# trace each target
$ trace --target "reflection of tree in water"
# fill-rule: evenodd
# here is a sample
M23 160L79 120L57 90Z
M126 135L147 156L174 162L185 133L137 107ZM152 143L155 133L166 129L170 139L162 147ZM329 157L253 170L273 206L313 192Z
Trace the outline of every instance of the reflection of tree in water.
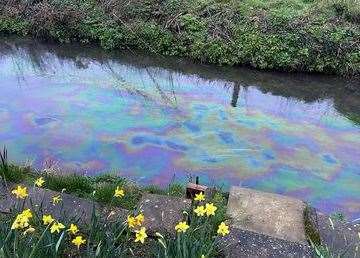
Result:
M146 91L146 87L141 88L127 83L112 64L129 65L140 71L145 71L157 93L162 104L175 109L179 107L179 103L176 97L176 89L182 85L176 85L174 79L178 74L193 75L195 81L221 81L227 89L231 88L231 93L229 97L229 105L236 107L241 99L246 93L245 89L253 85L261 92L283 97L289 100L280 103L283 110L294 101L309 103L314 103L324 100L329 100L329 111L333 103L336 110L357 124L360 124L360 97L352 92L345 90L346 81L340 78L328 76L320 76L301 74L267 73L241 68L217 67L196 64L180 59L156 57L139 53L106 52L98 48L86 47L79 45L63 46L48 44L42 44L36 41L31 40L1 39L0 44L0 57L9 56L13 59L14 66L17 70L19 80L25 80L22 72L27 67L21 61L24 57L30 61L32 69L38 73L48 76L56 72L54 61L54 55L58 62L72 62L77 69L87 69L90 63L94 62L104 67L119 85L115 86L121 88L129 94L140 96L149 103L159 100ZM158 81L158 74L167 72L166 86ZM323 109L324 115L326 115L326 109Z
M118 89L120 94L123 91L130 95L134 95L141 98L147 105L154 104L159 104L167 106L169 108L177 109L177 101L174 87L174 81L173 77L172 72L169 72L165 87L172 89L169 93L157 80L157 71L151 69L145 68L146 74L152 86L158 94L160 98L160 104L158 99L154 95L154 91L151 89L147 89L147 88L144 82L140 85L133 85L127 82L125 78L121 74L122 71L113 66L110 62L107 62L102 65L105 71L113 78L115 83L114 88ZM142 78L142 74L140 70L138 70L140 79Z
M233 87L233 91L232 95L231 104L232 107L236 107L237 105L238 97L239 99L240 85L237 83L235 83Z

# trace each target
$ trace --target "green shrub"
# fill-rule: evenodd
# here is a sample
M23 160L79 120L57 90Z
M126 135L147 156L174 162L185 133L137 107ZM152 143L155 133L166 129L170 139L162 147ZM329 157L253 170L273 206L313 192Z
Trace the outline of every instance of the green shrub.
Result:
M157 54L185 56L203 62L231 65L249 65L257 68L287 71L302 71L331 73L343 75L355 75L360 74L359 54L360 50L360 34L359 19L360 7L359 0L324 0L320 1L306 0L275 0L271 1L259 0L205 0L184 1L176 0L130 0L127 5L117 1L101 0L65 0L34 1L30 5L28 1L15 2L7 0L0 7L0 32L22 34L30 34L38 37L54 39L60 42L80 41L84 43L95 42L107 49L125 48L129 47L143 49Z
M330 6L335 10L336 14L340 16L344 16L347 20L354 22L360 23L360 0L324 0L326 5Z
M61 192L64 188L66 193L74 193L80 196L85 196L90 193L94 191L91 180L87 177L80 175L75 174L65 175L61 175L45 174L44 176L46 189L47 188L52 189L52 190Z

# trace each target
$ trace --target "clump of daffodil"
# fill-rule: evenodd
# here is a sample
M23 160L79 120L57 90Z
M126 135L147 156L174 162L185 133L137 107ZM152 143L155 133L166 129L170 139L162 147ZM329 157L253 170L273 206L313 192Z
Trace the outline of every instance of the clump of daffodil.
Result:
M53 205L55 205L61 202L62 200L62 199L60 195L57 195L52 197L52 201Z
M118 186L117 186L114 193L114 197L116 197L120 198L124 196L125 194L124 190Z
M145 227L141 227L141 229L139 230L134 231L136 232L136 235L135 242L139 242L139 241L143 244L146 238L147 238L146 229Z
M215 212L217 209L216 205L215 207L213 203L206 203L205 208L207 217L208 216L215 215Z
M43 177L40 177L36 179L34 183L34 185L38 187L42 187L44 185L45 181Z
M82 236L76 236L72 241L73 244L79 249L81 245L86 243L86 242L85 238L84 240Z
M141 226L144 221L144 215L140 213L136 216L128 216L127 219L127 223L129 227L130 228L134 228L138 226Z
M197 206L196 210L195 208L194 211L195 212L197 216L204 216L206 212L206 210L204 206L202 204L201 206Z
M74 224L71 224L68 230L67 231L71 234L76 235L79 231L78 227Z
M175 227L175 229L179 234L180 232L185 233L189 227L189 225L187 225L186 221L181 221L183 222L179 222Z
M195 194L195 198L193 199L196 201L204 201L205 200L205 196L203 192L199 192L201 193Z
M30 218L34 217L33 216L31 211L29 210L31 209L27 209L25 210L19 214L18 214L13 223L11 227L11 229L24 229L30 226L29 223Z
M54 222L50 228L50 232L53 233L58 232L56 233L60 233L61 230L65 228L65 226L61 223L57 221L55 222Z
M19 185L15 188L17 189L12 190L12 192L10 192L16 196L16 198L23 199L27 197L28 195L27 188L25 187L21 187L23 186Z
M54 218L50 215L43 215L42 220L43 220L43 224L46 225L47 225L51 224L54 220Z
M218 227L217 233L220 235L224 236L230 233L229 228L224 222L221 222L221 223Z

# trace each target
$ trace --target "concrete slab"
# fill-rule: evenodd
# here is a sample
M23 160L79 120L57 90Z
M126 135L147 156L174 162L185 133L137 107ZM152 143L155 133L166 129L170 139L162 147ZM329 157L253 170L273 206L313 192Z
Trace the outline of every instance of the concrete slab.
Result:
M36 187L27 187L29 195L26 199L25 205L24 207L46 214L51 214L55 218L64 218L73 222L88 224L91 220L93 208L95 206L96 211L101 213L104 218L110 217L116 214L123 218L126 218L127 211L117 207L115 214L110 214L111 210L106 209L101 205L90 200L77 197L69 194L56 192L54 191ZM0 189L0 198L2 198L0 204L0 213L6 213L16 206L14 206L17 201L15 197L11 193L10 195L11 190L15 188L16 184L9 184L7 190L3 185ZM52 197L56 196L61 195L62 200L59 204L55 205L52 202Z
M303 257L313 257L311 248L307 245L284 240L278 238L274 238L266 235L260 234L250 231L230 227L230 234L220 239L220 248L224 256L229 258L250 257L272 257L276 258L285 257L294 257L298 258Z
M348 223L344 221L333 219L332 218L330 222L329 216L318 212L317 220L318 222L318 228L322 244L323 245L328 247L334 257L360 257L360 224Z
M304 212L307 205L302 201L297 199L276 194L262 192L250 189L238 187L231 187L229 197L227 212L227 214L231 220L231 224L235 228L254 232L272 237L303 244L307 243L304 224Z
M142 198L139 204L138 209L143 212L145 218L144 225L147 229L150 235L152 235L158 232L165 234L175 235L175 225L184 218L183 211L189 210L191 205L191 200L183 198L152 194L145 194Z
M119 221L126 221L128 214L129 216L129 211L125 209L117 207L112 207L102 206L100 212L102 218L111 223Z

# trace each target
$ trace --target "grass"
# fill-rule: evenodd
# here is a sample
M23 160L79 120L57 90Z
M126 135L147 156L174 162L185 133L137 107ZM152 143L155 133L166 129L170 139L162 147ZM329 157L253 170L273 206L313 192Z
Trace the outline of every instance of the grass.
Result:
M136 48L166 56L183 56L203 62L225 65L247 65L259 69L289 71L299 71L329 73L347 76L358 76L360 72L360 47L359 0L196 0L192 1L170 0L127 0L123 1L103 0L81 0L17 1L5 0L0 7L0 32L13 34L30 35L40 38L64 43L75 41L86 43L97 43L106 49Z
M125 179L112 174L105 174L91 177L75 174L70 174L60 175L49 173L32 171L29 167L25 168L11 164L8 165L6 170L0 168L1 173L5 176L6 181L18 183L24 182L28 185L33 185L36 178L43 177L45 181L45 188L58 192L65 191L66 193L73 194L79 197L93 199L98 202L109 205L119 206L126 209L133 209L135 208L143 193L147 193L174 196L185 196L185 188L183 185L175 183L170 183L166 188L162 188L156 185L149 185L141 187ZM117 200L113 200L114 191L117 186L123 187L127 194L124 198Z
M0 153L0 174L6 184L7 179L8 180L14 182L19 182L23 181L27 172L28 172L26 168L21 168L23 167L16 166L9 164L8 159L7 149L4 147L2 151Z
M76 194L80 196L85 196L91 193L95 190L94 189L92 185L91 179L87 177L75 174L67 175L68 176L63 176L48 174L44 174L44 180L46 181L46 185L49 189L61 192L63 188L64 189L68 192Z

